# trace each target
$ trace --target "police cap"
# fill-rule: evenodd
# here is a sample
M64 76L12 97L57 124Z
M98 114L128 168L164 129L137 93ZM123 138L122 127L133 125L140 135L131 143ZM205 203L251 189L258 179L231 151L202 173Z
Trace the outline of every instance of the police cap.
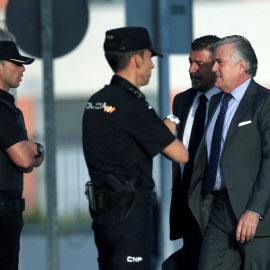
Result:
M156 50L153 46L148 32L146 28L142 27L124 27L110 30L109 29L106 33L104 44L104 51L107 52L128 52L140 50L144 49L148 49L152 52L152 56L158 56L163 57L163 55Z
M27 65L33 63L33 62L35 59L20 55L20 54L14 41L0 41L0 60L5 60L13 63L17 65Z

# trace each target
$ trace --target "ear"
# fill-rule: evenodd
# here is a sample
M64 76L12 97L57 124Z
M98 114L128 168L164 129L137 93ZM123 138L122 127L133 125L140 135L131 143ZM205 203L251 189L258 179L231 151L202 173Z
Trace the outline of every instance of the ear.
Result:
M3 68L4 69L3 65L0 61L0 76L3 72Z
M239 66L239 74L241 75L246 71L247 65L247 64L245 60L240 60L242 61L238 62Z
M141 56L139 54L135 54L134 57L134 58L137 68L140 68L142 64L143 60Z

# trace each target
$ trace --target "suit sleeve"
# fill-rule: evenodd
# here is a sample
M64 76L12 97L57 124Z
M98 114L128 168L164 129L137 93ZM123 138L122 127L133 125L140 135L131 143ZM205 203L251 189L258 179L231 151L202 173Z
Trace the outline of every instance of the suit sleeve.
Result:
M179 117L179 111L178 113L179 109L179 105L181 98L179 101L179 95L181 94L178 94L174 97L172 107L172 111L174 115Z
M265 98L265 102L262 106L261 112L259 116L258 125L259 130L261 137L261 161L260 163L256 181L255 181L252 192L247 205L246 210L250 210L255 212L259 214L263 217L267 214L270 202L270 96L269 94L266 100Z

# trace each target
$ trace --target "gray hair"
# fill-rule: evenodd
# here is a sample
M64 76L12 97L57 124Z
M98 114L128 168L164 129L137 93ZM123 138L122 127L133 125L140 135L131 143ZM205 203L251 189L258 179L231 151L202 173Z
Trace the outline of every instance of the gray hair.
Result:
M231 36L227 36L225 37L220 39L215 45L214 50L218 47L222 45L228 44L232 44L234 45L234 49L232 55L231 54L231 59L233 62L235 64L242 60L246 61L247 65L245 72L255 78L257 70L258 62L255 52L252 47L250 42L244 37L239 35L233 35Z

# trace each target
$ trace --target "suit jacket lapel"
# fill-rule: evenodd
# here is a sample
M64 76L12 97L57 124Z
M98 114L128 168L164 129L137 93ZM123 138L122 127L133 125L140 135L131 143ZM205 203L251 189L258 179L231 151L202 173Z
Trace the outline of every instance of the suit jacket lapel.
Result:
M212 97L209 104L208 117L206 125L204 131L202 139L199 145L198 150L195 157L194 164L198 164L198 161L199 159L201 164L206 164L207 162L207 153L205 156L206 150L206 136L208 127L217 109L222 97L224 93L222 92L213 96ZM200 177L195 177L196 180L200 179ZM193 182L196 183L196 182L197 181Z
M224 93L222 92L219 93L213 96L212 97L209 104L208 117L206 125L205 130L206 131L219 105L221 101L221 99Z
M191 90L187 96L186 95L186 99L183 99L183 103L178 110L177 115L180 119L180 123L178 133L178 137L181 141L183 140L183 136L184 130L187 120L189 112L196 94L197 94L197 90L191 89Z
M226 139L225 145L227 145L233 137L238 128L238 126L249 107L253 102L253 95L256 94L256 89L257 89L255 81L252 79L236 111L230 124Z

